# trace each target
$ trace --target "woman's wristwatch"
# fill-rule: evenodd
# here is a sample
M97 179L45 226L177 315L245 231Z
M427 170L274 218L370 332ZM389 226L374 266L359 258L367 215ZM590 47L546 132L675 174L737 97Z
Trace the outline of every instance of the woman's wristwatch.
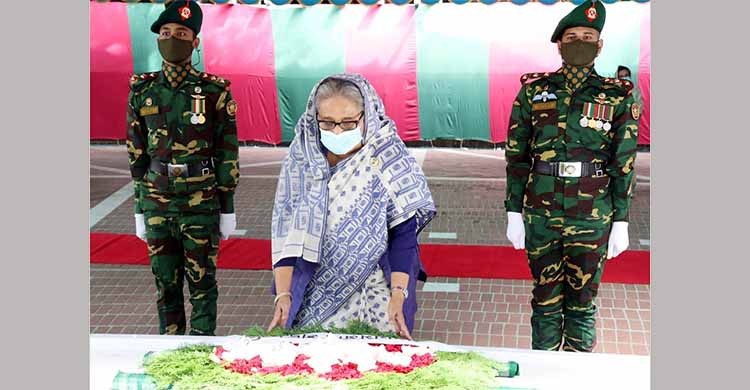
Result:
M391 291L396 290L398 290L402 292L404 296L404 299L408 299L408 290L402 287L398 286L395 286L391 288Z

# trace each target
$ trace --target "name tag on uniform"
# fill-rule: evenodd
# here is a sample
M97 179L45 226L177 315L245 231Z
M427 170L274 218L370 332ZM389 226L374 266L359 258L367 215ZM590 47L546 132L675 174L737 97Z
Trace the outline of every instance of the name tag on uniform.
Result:
M157 106L148 106L140 108L140 114L141 116L145 116L154 115L159 113L159 107Z
M556 106L556 101L550 101L546 102L532 103L532 110L535 111L548 110L552 110L556 109L557 105Z

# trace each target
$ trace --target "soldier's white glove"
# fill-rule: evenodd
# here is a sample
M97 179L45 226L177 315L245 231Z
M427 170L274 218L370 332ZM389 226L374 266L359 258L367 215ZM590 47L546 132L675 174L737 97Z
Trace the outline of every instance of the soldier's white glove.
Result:
M515 249L525 249L525 230L523 218L522 213L514 212L508 212L507 215L508 219L507 230L506 235L508 239L512 244Z
M628 222L619 221L613 223L609 238L608 245L607 259L611 259L617 256L627 249L629 245Z
M136 236L140 239L146 242L146 227L145 223L144 214L134 214L135 220Z
M220 229L221 235L224 240L228 239L230 234L234 232L236 228L236 215L233 213L229 214L220 214Z

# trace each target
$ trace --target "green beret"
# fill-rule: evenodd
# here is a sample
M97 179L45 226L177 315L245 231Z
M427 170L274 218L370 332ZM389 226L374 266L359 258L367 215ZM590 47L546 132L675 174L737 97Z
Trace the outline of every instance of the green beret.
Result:
M165 10L160 14L158 18L151 26L151 31L158 34L160 29L164 24L171 23L176 23L184 26L192 30L196 35L200 32L203 16L201 9L197 2L189 0L174 0L165 3Z
M606 15L606 11L602 2L598 1L587 0L575 8L560 21L555 30L551 38L552 43L561 40L563 34L566 29L574 27L589 27L594 29L601 33L605 22Z

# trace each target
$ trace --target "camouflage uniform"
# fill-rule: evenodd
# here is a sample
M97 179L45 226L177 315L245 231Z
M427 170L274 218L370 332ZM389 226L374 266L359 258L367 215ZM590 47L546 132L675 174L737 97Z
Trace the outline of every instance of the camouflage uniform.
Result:
M534 283L532 306L532 345L534 349L557 350L560 346L569 351L592 351L596 342L595 320L596 306L593 301L596 296L604 265L610 228L613 221L627 221L631 198L631 185L637 142L639 108L630 93L632 86L629 82L599 77L594 70L584 67L577 68L566 65L558 72L522 76L523 85L513 105L506 148L507 172L507 193L505 205L508 212L523 212L526 232L526 248ZM585 177L557 177L533 172L532 165L533 160L548 162L581 162L606 163L598 174ZM582 118L589 116L589 123L598 119L609 124L603 128L584 126Z
M189 65L171 67L165 64L161 72L132 76L127 115L128 126L127 143L130 166L135 186L135 214L145 214L147 243L152 269L155 276L158 296L157 304L161 334L184 334L186 329L183 293L183 278L187 277L192 307L190 335L213 335L216 325L218 291L215 275L220 236L219 213L234 213L233 196L239 178L238 145L235 116L237 107L229 90L229 82L215 76L198 72ZM206 167L198 175L185 177L164 175L149 168L153 160L176 164L199 164Z

